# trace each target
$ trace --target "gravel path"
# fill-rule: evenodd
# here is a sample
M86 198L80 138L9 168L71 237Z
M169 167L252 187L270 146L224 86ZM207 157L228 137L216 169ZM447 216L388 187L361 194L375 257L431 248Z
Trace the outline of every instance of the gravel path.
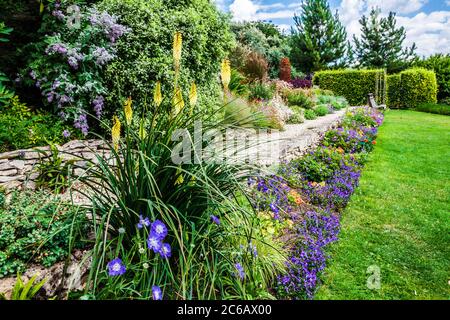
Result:
M273 131L269 133L262 133L256 134L254 130L242 130L236 137L238 146L235 151L235 155L231 157L234 161L244 161L251 164L262 166L269 166L277 164L283 161L288 161L292 159L297 158L316 145L320 142L324 133L330 129L337 126L347 111L348 110L339 110L334 113L312 120L307 120L301 124L296 124L286 125L284 131ZM244 151L244 141L249 149ZM351 109L357 108L353 106ZM231 152L226 153L231 155Z

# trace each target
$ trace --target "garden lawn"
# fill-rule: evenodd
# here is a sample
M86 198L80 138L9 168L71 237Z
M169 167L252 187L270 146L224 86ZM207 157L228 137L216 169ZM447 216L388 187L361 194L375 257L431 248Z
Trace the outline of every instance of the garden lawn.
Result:
M379 133L378 143L363 171L360 186L356 191L342 216L342 228L339 241L330 247L331 259L323 277L323 283L315 299L448 299L450 295L450 117L411 111L388 111ZM366 282L371 273L366 273L368 266L377 265L381 271L381 289L368 289Z

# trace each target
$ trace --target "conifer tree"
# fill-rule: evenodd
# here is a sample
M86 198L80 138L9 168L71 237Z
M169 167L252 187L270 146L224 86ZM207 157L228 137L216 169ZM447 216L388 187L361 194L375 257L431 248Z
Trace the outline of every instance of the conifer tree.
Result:
M406 32L404 27L397 27L396 22L396 14L391 11L387 17L380 17L380 9L371 9L369 17L363 16L360 20L362 34L360 39L353 36L355 50L354 54L360 66L372 68L385 68L391 73L397 72L408 66L408 64L416 58L415 52L416 48L415 42L411 47L404 48L403 44L406 37Z
M304 0L301 7L300 15L294 17L295 26L292 30L291 41L291 61L296 68L304 72L316 71L324 68L341 65L347 51L347 34L345 28L340 21L338 13L332 14L329 4L326 0Z

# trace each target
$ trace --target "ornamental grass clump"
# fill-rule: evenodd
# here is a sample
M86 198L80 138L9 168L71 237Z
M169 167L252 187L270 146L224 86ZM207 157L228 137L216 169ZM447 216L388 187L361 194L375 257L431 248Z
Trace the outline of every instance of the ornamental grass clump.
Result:
M201 125L204 133L220 135L228 128L223 122L217 123L205 118L201 111L197 110L197 87L191 82L189 93L189 105L184 103L182 86L178 86L173 94L163 95L159 83L155 87L153 103L137 107L128 100L122 113L115 116L112 131L112 142L105 140L112 154L109 158L97 153L95 160L87 160L90 168L82 180L89 188L86 194L92 202L93 226L95 233L95 243L92 252L92 265L84 296L99 299L184 299L273 298L268 292L268 288L274 281L279 270L283 270L286 255L280 244L262 234L258 228L259 221L251 207L244 204L248 202L243 184L252 167L239 164L231 164L201 152L211 147L207 139L196 140L194 129ZM260 253L256 256L239 248L252 242ZM174 57L180 61L178 42L182 35L176 35L174 43ZM175 80L179 78L182 65L174 61ZM221 79L227 89L227 66ZM237 262L243 269L236 275ZM133 110L148 110L139 115Z

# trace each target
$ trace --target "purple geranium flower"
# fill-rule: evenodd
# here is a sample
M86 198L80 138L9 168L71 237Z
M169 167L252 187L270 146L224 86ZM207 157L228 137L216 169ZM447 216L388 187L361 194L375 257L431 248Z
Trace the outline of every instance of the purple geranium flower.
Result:
M166 226L163 222L159 220L155 220L152 224L151 229L151 234L152 234L157 238L161 240L164 239L168 232L168 230Z
M243 268L241 264L240 263L236 263L235 266L236 270L237 268L238 274L238 276L242 281L245 277L245 273Z
M144 218L141 214L139 220L139 221L137 225L138 229L142 229L145 225L147 227L151 225L151 223L148 217L146 217Z
M217 224L215 225L220 225L220 220L217 216L213 215L210 216L212 217L210 217L213 223Z
M64 138L69 138L71 134L67 129L65 130L64 130L62 134Z
M107 268L108 266L108 270L109 276L117 276L122 275L126 272L126 268L121 259L120 258L116 258L108 263Z
M162 292L160 287L158 286L153 286L152 289L152 296L153 300L162 300Z
M161 239L155 235L156 234L151 233L148 238L147 241L148 248L153 250L155 253L160 251L162 244Z
M171 246L169 244L165 243L163 243L160 248L159 253L162 258L170 258L171 256Z

